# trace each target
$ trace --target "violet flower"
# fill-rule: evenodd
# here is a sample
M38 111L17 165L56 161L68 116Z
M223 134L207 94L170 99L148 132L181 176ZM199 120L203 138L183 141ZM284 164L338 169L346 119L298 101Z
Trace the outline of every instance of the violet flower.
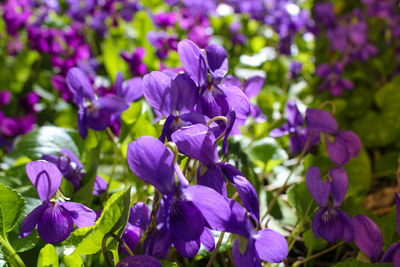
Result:
M85 139L87 135L88 127L98 131L105 130L110 124L111 118L114 113L119 114L130 106L119 96L105 96L96 98L91 85L86 74L78 68L72 68L68 73L66 78L69 89L74 93L74 102L79 106L78 117L78 129L82 138Z
M392 244L385 253L382 257L381 262L393 262L394 266L400 266L400 242L395 242L397 243ZM395 196L396 207L397 219L397 231L399 238L400 236L400 194L396 193Z
M290 149L293 155L298 155L304 148L311 133L311 130L307 127L304 126L303 118L297 107L295 100L289 100L286 105L286 112L288 121L279 128L274 129L270 131L269 135L275 138L280 137L284 135L289 135L289 143ZM315 145L319 143L319 133L313 133L313 135L309 145L308 144L307 151L310 151L311 146Z
M147 37L149 41L154 47L156 50L156 54L159 59L163 60L167 58L169 53L169 50L176 50L177 48L177 42L178 38L176 34L171 35L164 31L160 31L158 32L150 31L152 32L148 32Z
M50 162L56 165L61 172L64 178L70 182L71 182L74 187L75 192L80 189L80 183L82 179L86 173L84 170L84 166L81 162L76 156L73 152L66 148L60 149L60 154L59 156L47 154L43 154L42 157L43 160ZM99 195L105 192L108 186L107 182L102 178L100 176L96 176L93 191L93 195Z
M329 172L325 182L322 181L320 171L318 167L310 166L306 173L306 186L317 203L319 207L312 222L312 230L315 237L320 236L329 242L334 242L341 238L348 243L353 240L355 235L354 224L350 217L344 212L338 209L342 203L346 194L348 186L348 180L346 171L342 168L338 167L332 168ZM330 195L332 198L332 202L329 201Z
M332 96L340 96L343 92L343 90L354 90L354 84L349 80L341 77L343 70L343 64L337 62L332 65L326 64L322 64L317 68L316 73L318 76L324 79L324 82L320 86L320 90L329 90Z
M34 209L24 220L21 225L20 232L20 237L24 237L30 234L37 225L38 232L41 238L47 243L53 244L63 241L70 235L74 228L74 224L79 228L95 225L96 213L82 204L71 202L63 202L52 198L56 193L61 183L61 174L57 167L52 163L41 160L28 163L26 166L26 171L30 180L35 187L37 191L42 204Z
M124 258L117 263L116 267L160 267L162 266L160 262L155 258L151 256L145 255L135 255Z
M150 235L146 247L152 247L150 254L153 255L157 252L153 250L161 246L167 248L162 252L162 256L168 253L168 249L171 243L182 256L189 258L194 257L197 253L205 235L207 241L213 236L209 232L208 227L215 230L223 231L231 215L230 209L224 197L223 197L211 188L199 185L189 186L179 167L174 161L174 155L161 141L149 136L142 136L135 141L130 143L127 152L127 157L128 163L132 171L142 180L153 185L162 195L159 208L156 215L157 232ZM179 180L175 183L175 172ZM159 243L154 248L154 241Z
M256 221L259 221L259 204L257 195L255 189L242 173L229 163L219 161L216 139L214 134L207 126L200 124L196 124L189 127L185 127L177 131L172 134L172 139L176 144L180 152L184 154L200 161L200 165L197 172L197 184L212 188L221 194L226 197L226 183L224 175L235 187L243 204L247 210Z
M194 43L189 40L184 40L178 43L178 54L182 64L186 71L201 90L200 98L196 106L197 111L211 118L218 116L226 116L231 108L233 108L238 119L247 119L250 109L250 104L248 98L240 89L233 85L222 82L224 77L228 71L228 61L226 51L220 45L214 44L210 45L203 51Z
M354 224L355 234L354 238L354 242L358 247L362 251L369 257L372 263L378 262L382 253L383 239L382 234L379 228L373 220L364 215L358 215L352 218Z
M256 230L241 205L232 200L228 200L231 208L231 216L226 231L240 236L234 240L232 250L232 255L235 266L250 266L261 267L261 260L274 263L282 262L288 256L288 245L286 239L280 234L270 229Z
M143 59L145 55L146 50L142 47L137 47L131 54L125 51L121 52L120 56L127 62L130 68L130 70L133 76L142 76L146 74L147 72L147 66L143 63Z
M0 106L3 106L9 104L11 100L11 93L7 90L2 90L4 91L0 91Z
M353 132L348 130L343 130L339 131L337 122L331 114L323 110L317 109L306 109L306 122L309 129L317 132L321 132L325 133L325 140L327 152L330 159L337 165L342 166L346 164L350 158L356 157L361 149L362 145L360 140L358 136Z

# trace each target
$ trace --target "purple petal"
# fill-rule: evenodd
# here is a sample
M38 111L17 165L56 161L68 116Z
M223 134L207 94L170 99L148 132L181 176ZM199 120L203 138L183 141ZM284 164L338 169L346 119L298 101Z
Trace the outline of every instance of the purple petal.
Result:
M172 98L176 99L176 105L175 110L183 112L191 112L193 108L197 102L199 97L199 91L192 79L185 73L179 74L176 78L172 80L171 85L171 90Z
M106 109L102 108L97 102L87 107L85 111L86 119L85 117L86 121L88 127L97 131L101 131L104 130L109 126L111 117L111 112Z
M96 213L91 209L82 204L73 202L62 202L58 204L66 210L67 210L73 221L76 225L78 228L91 226L95 224L96 218Z
M144 96L149 104L156 110L160 112L165 116L171 115L174 113L177 99L173 99L174 103L172 103L171 95L170 91L171 81L172 81L171 77L166 74L158 71L154 71L149 74L146 74L143 79L144 91Z
M122 97L123 97L123 90L122 85L124 81L123 74L122 76L121 72L117 72L116 79L114 86L116 91L116 95Z
M128 103L130 103L142 97L143 95L143 81L141 77L135 77L131 79L127 81L126 81L123 87L124 93L123 91L124 100Z
M321 219L322 215L327 209L328 208L319 208L315 214L313 219L312 222L312 231L315 237L317 238L319 237L319 233L318 230L321 223Z
M325 141L326 145L327 153L330 159L336 164L340 166L342 166L346 164L350 158L349 152L347 148L345 140L340 137L341 136L336 136L334 141L331 143L329 140L328 136L326 136Z
M19 238L24 237L30 234L34 229L39 222L41 218L43 213L47 208L51 207L51 203L46 203L37 207L31 212L27 215L27 216L23 221L20 228L20 233Z
M208 84L208 76L207 69L206 60L204 55L200 49L196 44L189 40L183 40L178 43L178 47L177 49L180 60L187 73L190 75L195 82L198 87Z
M129 223L128 223L125 229L121 238L128 246L133 252L140 240L141 234L143 231L141 228L136 226ZM119 250L127 254L129 254L128 253L122 245L119 245Z
M255 248L260 258L260 259L264 260L268 262L278 263L283 261L287 257L288 253L288 245L286 239L280 234L270 229L265 229L260 231L255 235L251 236L255 241Z
M169 220L171 230L174 236L176 236L185 241L198 240L203 231L205 223L202 215L198 208L190 201L184 201L174 198L171 208L170 217L170 222Z
M93 195L98 196L96 195L100 195L106 192L108 185L108 184L102 177L98 176L97 175L94 184L93 191Z
M354 225L355 234L354 237L354 242L358 247L362 251L370 258L371 262L378 262L380 256L382 252L383 241L382 234L379 228L373 220L364 215L358 215L352 218Z
M321 215L319 223L319 226L317 230L319 235L327 241L330 242L334 242L341 238L343 236L344 230L344 226L340 216L337 210L332 208L327 208L329 209L324 209L324 211Z
M133 255L135 256L130 256L119 261L116 267L161 267L161 263L155 258L151 256L145 255Z
M228 102L229 106L230 107L234 110L238 119L247 119L247 118L250 113L250 106L251 106L248 98L243 92L243 91L238 88L233 86L229 86L222 84L220 86L221 89L224 93Z
M227 55L225 49L221 46L217 44L211 44L205 49L208 64L210 71L211 76L215 79L219 81L220 80L225 76L228 71L228 62Z
M330 193L331 189L331 183L328 178L325 182L322 182L319 168L314 166L312 166L308 168L308 169L305 176L306 178L306 185L311 194L314 198L319 206L322 207L327 207Z
M289 100L286 106L286 112L288 119L289 123L292 125L303 125L303 120L302 116L297 107L296 102L295 100Z
M129 219L129 223L136 226L140 227L143 230L147 229L147 228L150 223L151 217L149 208L142 202L137 202L130 211Z
M330 113L323 110L317 109L307 109L306 112L306 122L309 128L309 129L321 132L331 133L332 134L336 133L338 129L338 125L335 119L334 118Z
M244 89L243 90L249 99L258 95L263 86L265 80L263 77L259 76L254 76L248 79L247 79L244 85Z
M232 255L235 266L247 266L262 267L261 262L256 252L254 244L254 240L250 238L247 242L246 250L244 254L241 254L239 247L239 241L241 242L245 242L245 240L236 239L234 242L232 249Z
M232 108L227 115L228 120L228 124L226 127L225 135L223 141L222 148L224 155L226 155L228 147L228 139L236 120L236 114L234 110ZM244 121L243 122L244 124Z
M210 118L217 116L225 116L229 112L230 108L227 98L223 91L219 87L212 85L214 86L209 86L202 91L199 102L196 106L196 111L201 113Z
M172 234L168 233L165 235L159 235L159 233L154 232L150 232L148 238L145 239L143 246L144 254L150 255L159 258L167 258L172 242L171 235Z
M80 103L82 97L92 100L94 99L94 93L91 85L87 76L83 71L78 68L73 68L68 71L67 75L66 80L68 87L74 94L77 100L76 102Z
M227 196L226 186L226 182L225 178L222 173L221 168L217 165L215 165L209 168L203 165L200 165L197 172L197 184L202 185L213 189L225 197ZM203 175L201 175L203 168L207 168Z
M254 234L255 234L255 229L251 221L247 215L245 210L244 209L240 204L233 200L229 199L227 199L229 205L231 210L231 216L228 222L225 227L224 231L243 236L247 238Z
M253 218L257 221L259 221L259 203L256 191L249 181L247 180L241 172L231 165L227 163L220 163L219 165L227 178L236 188L243 205Z
M236 77L232 75L226 75L223 80L223 83L228 84L241 88L242 85L241 84L240 80ZM259 76L255 76L253 77L257 77Z
M342 238L345 242L349 242L353 241L355 233L354 226L354 224L351 218L344 212L340 210L337 210L337 213L338 212L343 224L343 233Z
M81 169L85 168L84 167L84 166L75 154L70 150L66 148L62 148L60 151L60 156L63 157L67 157L69 161L74 163L76 164L76 168Z
M188 242L181 239L175 236L172 236L173 244L175 248L183 257L188 258L193 258L198 252L200 248L200 241L198 240L188 241Z
M400 250L396 250L393 257L393 265L397 267L398 266L400 266Z
M395 193L396 210L397 218L397 229L398 235L400 238L400 195L399 193Z
M74 228L74 223L69 213L56 203L54 206L49 207L44 211L40 220L38 224L38 232L41 238L47 243L53 244L64 241L71 233Z
M362 146L361 142L359 138L354 132L347 130L341 130L337 135L337 136L342 138L345 142L347 149L349 153L350 157L355 157L357 156L359 151L361 150Z
M185 187L189 185L189 182L184 175L182 171L177 162L174 165L174 169L179 181L179 185Z
M193 202L195 206L199 209L203 216L206 221L211 228L218 231L223 231L226 224L229 220L231 213L230 208L224 197L212 189L204 186L199 185L195 185L182 189L182 190L187 200Z
M269 132L269 135L274 138L281 137L281 136L289 134L289 125L290 124L286 123L284 124L279 128L274 129Z
M175 132L171 136L173 142L175 142L180 152L191 157L196 159L208 166L213 166L218 160L218 153L214 135L207 126L200 124L196 124L189 127L183 128Z
M117 96L105 96L97 99L94 103L94 104L99 106L102 108L107 110L111 112L121 112L127 109L129 106L123 99Z
M79 133L83 140L84 139L85 139L87 135L88 131L86 117L86 112L84 108L79 108L78 113L77 124L78 122L78 129Z
M202 235L201 233L200 240L201 244L210 252L214 250L215 248L215 244L214 237L211 231L206 227L205 226Z
M325 63L326 64L321 64L321 65L317 67L316 73L319 77L323 78L327 78L331 72L331 67L330 65Z
M29 162L26 166L26 172L30 180L35 187L38 193L39 197L42 202L49 201L51 197L55 194L59 187L60 187L61 183L62 176L57 166L52 163L41 160L37 161Z
M331 191L333 203L334 208L335 207L339 207L342 203L345 197L348 187L348 177L346 172L343 168L339 167L335 167L330 170L328 174L331 178Z
M400 249L400 242L395 242L397 243L392 244L385 253L382 257L381 262L393 262L394 256L394 255L399 253Z
M128 147L127 154L127 161L132 171L142 180L153 185L164 194L174 191L174 167L173 165L174 155L161 141L149 136L143 136L138 138L135 142L131 142Z

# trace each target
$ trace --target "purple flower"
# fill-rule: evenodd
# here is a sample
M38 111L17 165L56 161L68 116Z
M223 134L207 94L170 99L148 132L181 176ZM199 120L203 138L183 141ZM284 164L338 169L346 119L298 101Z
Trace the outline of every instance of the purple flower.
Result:
M289 75L290 79L294 80L300 73L302 69L302 63L297 61L291 61L289 67Z
M132 255L134 256L130 256L123 259L117 263L116 267L160 267L162 266L160 262L155 258L151 256L145 255Z
M331 169L329 172L325 182L322 181L319 168L313 166L308 168L306 175L306 186L317 203L319 207L312 222L312 230L315 236L316 237L320 236L329 242L334 242L341 238L348 243L353 240L355 235L354 224L350 217L344 212L338 209L342 203L346 194L348 186L348 181L347 174L343 168L336 167ZM332 202L329 201L330 195L332 198Z
M42 204L34 209L24 220L21 225L20 232L20 237L24 237L30 234L37 225L40 237L47 243L53 244L63 241L70 235L74 228L74 224L79 228L95 225L96 214L94 211L79 203L69 202L64 202L57 200L53 200L53 195L55 195L61 183L61 174L57 167L52 163L40 160L28 163L26 166L26 171L30 180L35 187L37 191Z
M160 141L152 137L147 136L143 136L138 138L135 142L131 142L128 147L127 156L128 163L132 171L141 179L146 182L151 184L163 194L160 202L160 206L156 214L157 232L152 232L147 243L145 250L151 250L150 255L156 254L156 247L162 246L167 248L162 253L168 253L168 247L172 243L178 252L185 257L194 257L197 253L200 247L200 243L204 239L204 235L209 237L208 228L220 231L224 230L230 216L230 209L224 197L223 197L211 188L199 185L189 186L179 167L174 161L174 154ZM178 179L175 183L175 173L177 174ZM157 242L159 244L154 247Z
M172 139L176 144L180 152L195 159L199 160L201 164L198 169L197 176L197 183L208 187L212 188L224 196L226 196L226 184L224 175L235 187L244 206L255 220L259 222L259 207L258 198L255 190L251 184L240 171L230 164L225 162L220 162L218 159L218 154L217 145L214 133L206 126L201 124L196 124L181 129L172 134Z
M9 91L5 90L4 91L0 91L0 106L3 106L8 104L11 100L11 93Z
M130 68L130 70L133 76L142 76L146 74L147 72L147 66L143 63L143 59L145 54L145 51L143 47L139 47L134 50L132 54L128 54L130 53L124 51L120 54L123 59L127 62Z
M172 26L176 23L177 18L176 17L176 13L172 12L161 12L154 16L154 20L158 27L165 28Z
M238 87L221 82L228 71L228 61L226 52L223 47L216 44L208 45L204 52L194 43L188 40L184 40L178 43L178 55L185 70L201 90L201 95L196 107L197 111L211 118L218 116L226 116L231 108L235 111L237 119L247 119L250 109L250 104L247 96Z
M400 242L395 242L397 243L392 244L385 253L382 257L381 262L393 262L395 267L396 266L400 266ZM395 196L396 205L397 221L397 231L399 238L400 236L400 194L396 193Z
M239 237L235 239L232 249L232 255L235 266L252 266L261 267L261 260L276 263L282 262L288 254L288 245L286 239L280 234L270 229L256 230L247 215L244 209L236 202L232 200L228 200L231 208L231 217L225 231L235 234L240 235Z
M167 32L163 31L156 32L150 31L152 32L148 32L147 37L149 41L154 47L156 49L156 53L157 57L163 60L168 57L169 51L170 50L176 50L177 48L177 42L178 38L175 34L170 36Z
M353 132L348 130L343 130L339 131L337 122L331 114L323 110L317 109L307 109L306 114L306 122L309 129L317 132L321 132L325 133L325 140L327 152L330 159L336 164L342 166L346 164L350 158L356 157L361 149L362 145L360 140L358 136Z
M364 215L358 215L352 218L354 224L355 234L354 238L354 242L360 249L362 251L370 258L371 262L378 262L382 253L383 239L382 234L379 228L373 220Z
M303 118L297 107L295 100L289 100L286 106L286 112L288 121L279 128L271 130L269 134L273 138L280 137L284 135L289 135L289 141L290 149L293 155L298 155L304 148L311 132L309 128L305 127L304 126ZM315 145L319 143L319 133L313 133L313 136L309 145L308 146L307 151L310 151L311 146Z
M334 7L332 3L330 2L325 2L323 3L315 3L314 7L315 17L315 21L322 23L327 28L331 27L335 25L335 18Z
M349 80L341 77L343 70L343 64L337 62L332 65L326 64L322 64L317 68L316 73L318 76L324 79L324 82L320 86L320 90L324 90L328 89L332 96L340 96L344 90L353 90L354 84Z
M69 89L74 93L74 102L79 106L78 117L78 129L82 138L85 139L87 135L88 127L97 131L105 130L110 124L112 115L120 113L128 108L129 106L124 100L124 99L118 96L107 96L96 98L91 85L85 73L78 68L72 68L68 73L66 78Z

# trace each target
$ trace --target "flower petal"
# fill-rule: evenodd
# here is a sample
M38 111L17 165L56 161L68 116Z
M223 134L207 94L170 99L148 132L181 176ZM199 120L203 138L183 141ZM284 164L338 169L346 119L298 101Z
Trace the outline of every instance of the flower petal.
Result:
M276 128L270 131L269 134L271 137L275 138L280 137L284 135L289 134L289 125L290 124L287 123L283 124L280 128Z
M226 127L225 135L223 140L222 149L224 155L226 155L228 147L228 139L236 120L236 114L234 110L232 109L231 109L228 114L227 117L228 121L228 125ZM243 122L244 124L244 121Z
M218 164L227 178L236 188L243 205L253 218L257 221L259 221L259 203L257 193L252 185L245 177L242 173L229 163L224 163L222 162Z
M200 124L196 124L191 126L183 128L175 132L171 136L173 142L175 142L180 152L191 157L196 159L208 166L213 166L218 160L218 153L214 135L207 126Z
M94 94L93 89L91 85L87 76L81 69L74 67L68 71L66 78L66 81L69 89L75 94L74 102L76 98L76 104L79 104L81 102L81 98L86 98L90 100L94 100Z
M210 44L205 50L205 51L210 72L211 76L219 82L227 73L228 71L228 61L227 54L224 48L221 46L217 44Z
M400 242L396 242L390 246L382 257L381 262L393 262L393 258L396 252L399 251L400 251Z
M226 186L226 182L225 178L222 173L221 169L218 165L214 165L213 167L208 168L203 165L200 165L197 172L197 183L200 185L208 187L213 189L225 197L227 196ZM206 172L202 175L201 174L203 168L207 168Z
M192 201L195 206L199 209L210 228L219 231L223 231L226 224L229 220L231 213L230 208L224 197L212 189L204 186L198 185L194 185L182 189L185 196L188 201Z
M330 209L326 209L324 213L322 214L319 222L319 226L317 230L319 235L327 241L330 242L334 242L341 238L342 237L344 232L344 227L342 219L341 221L341 217L339 214L336 209L328 208Z
M247 119L250 113L250 106L251 108L250 102L248 98L243 92L242 90L234 86L222 84L221 83L220 88L224 93L228 102L230 108L231 108L235 111L237 119ZM220 114L223 115L225 114Z
M371 262L378 262L379 258L382 253L382 249L383 241L382 234L379 228L373 220L364 215L358 215L354 217L353 216L352 220L354 224L355 234L354 238L354 242L358 247L362 251L370 258Z
M40 220L38 224L38 232L41 238L47 243L53 244L64 241L71 233L74 228L74 224L72 218L69 213L56 203L54 207L50 206L44 211Z
M329 157L332 161L333 162L338 165L341 166L345 165L350 158L350 155L348 150L346 144L345 140L339 136L336 136L335 140L331 143L328 138L328 136L326 136L325 140L327 152Z
M174 103L172 103L171 96L171 77L166 74L158 71L154 71L145 75L143 79L143 84L144 88L143 90L144 96L147 101L153 108L161 113L165 116L172 115L176 106L177 99L174 99Z
M61 183L62 176L57 166L52 163L41 160L30 162L26 165L26 172L30 180L35 187L38 193L39 197L42 202L49 201L51 197L55 194L59 187L60 187Z
M129 219L129 223L136 226L140 227L142 230L146 230L149 224L150 224L151 216L149 208L142 202L137 202L130 211Z
M183 40L178 43L178 47L177 49L179 57L183 67L186 71L192 78L198 87L208 84L208 76L206 60L204 55L200 49L196 44L189 40Z
M354 226L354 224L352 220L344 211L338 210L336 211L338 212L343 224L343 233L342 238L345 242L349 242L353 241L355 233Z
M247 266L262 267L261 262L256 252L253 239L249 239L247 242L246 250L244 254L243 255L240 251L239 244L239 239L235 239L232 249L232 255L235 266Z
M176 236L172 236L173 244L175 248L183 257L187 258L191 258L195 257L198 252L200 248L200 243L199 239L190 241L185 241Z
M148 238L145 239L143 246L144 254L153 256L157 258L167 258L172 242L172 238L170 232L169 232L164 235L159 235L159 233L154 232L150 232Z
M229 205L231 210L231 214L230 218L225 227L224 231L243 236L247 238L254 234L255 234L255 229L251 221L247 215L245 209L237 202L233 200L229 199L227 199L227 201Z
M151 256L145 255L133 255L135 256L130 256L125 258L118 262L119 263L115 266L117 267L160 267L162 266L160 262L155 258Z
M106 192L108 185L108 184L102 177L98 176L97 175L94 184L93 191L93 195L98 196L96 195L100 195Z
M91 209L82 204L73 202L62 202L58 204L66 210L67 210L73 221L76 225L78 228L90 226L94 225L96 221L96 213Z
M131 142L128 147L127 158L128 163L132 171L142 180L155 186L161 193L165 194L174 190L174 164L173 166L174 155L161 141L149 136L143 136L138 138L135 142Z
M174 236L176 236L185 241L198 240L203 231L205 223L202 215L198 208L191 202L178 199L174 197L171 207L170 218L170 222L169 220L171 230Z
M138 99L143 96L143 79L140 77L135 77L125 82L122 87L124 92L123 91L123 96L126 103L130 103Z
M27 216L23 221L20 228L20 233L19 238L24 237L30 234L34 229L39 222L41 218L43 213L47 208L51 207L51 203L46 203L37 207L31 212L27 215Z
M124 100L124 99L117 96L103 96L105 97L101 97L96 100L95 103L103 109L107 110L113 113L116 112L121 112L129 108L129 106Z
M338 125L336 121L332 115L328 112L323 110L317 109L307 109L306 112L306 122L309 128L312 130L334 134L338 129Z
M288 122L292 125L303 125L303 120L302 116L297 107L296 102L295 100L289 100L286 106L286 112L288 120Z
M347 130L342 130L341 132L340 130L337 136L341 137L345 142L347 149L349 153L350 157L355 157L357 156L359 151L361 150L362 146L361 142L359 138L354 132Z
M176 105L175 110L183 112L191 112L193 108L197 102L199 97L199 91L192 79L185 73L180 74L173 79L171 83L171 93L173 98L176 98Z
M339 167L334 167L328 173L331 178L331 191L333 203L334 208L335 207L339 207L342 203L345 197L348 187L348 177L346 172L343 168Z
M328 204L329 197L331 189L331 183L328 178L325 182L322 182L319 168L314 166L310 166L307 170L305 177L306 185L311 194L314 198L319 206L322 207L326 207Z
M258 95L263 86L265 80L263 77L259 76L256 75L246 80L243 91L247 96L249 99Z
M270 229L265 229L260 231L255 235L251 236L255 241L255 248L260 258L260 259L264 260L268 262L278 263L283 261L287 257L288 253L288 245L286 239L280 234Z
M85 139L88 133L88 130L86 118L86 112L85 108L81 108L81 106L78 111L78 116L77 121L78 127L78 131L82 139Z
M200 240L201 244L210 252L214 250L215 248L215 243L214 236L210 230L206 227L205 226L202 235L201 233Z

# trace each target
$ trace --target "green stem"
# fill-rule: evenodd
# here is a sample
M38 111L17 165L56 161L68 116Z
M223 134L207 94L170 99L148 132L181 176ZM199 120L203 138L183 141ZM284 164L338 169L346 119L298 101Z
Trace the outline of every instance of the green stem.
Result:
M343 241L329 248L311 256L304 259L305 260L299 261L294 263L293 266L294 267L298 266L304 263L309 261L310 260L317 258L322 255L335 249L341 246L346 243Z
M305 214L301 219L292 232L288 238L289 247L289 251L291 250L294 245L296 241L298 236L299 236L300 230L303 226L306 219L311 209L313 203L313 199L310 200L312 201L310 201Z
M0 242L5 250L9 253L6 253L10 261L11 265L11 266L24 267L26 266L15 250L11 245L8 240L7 237L4 237L0 235Z
M296 163L292 168L285 181L283 185L282 185L277 193L271 201L269 205L268 204L268 209L266 213L264 215L261 220L261 222L264 221L264 220L271 211L275 204L280 194L282 194L285 189L288 182L291 176L300 163L304 156L311 142L312 137L313 135L313 131L311 131L309 135L308 139L301 153L298 158L297 162Z
M217 255L219 249L222 243L225 232L221 232L217 245L210 258L209 262L208 262L206 267L211 267Z

